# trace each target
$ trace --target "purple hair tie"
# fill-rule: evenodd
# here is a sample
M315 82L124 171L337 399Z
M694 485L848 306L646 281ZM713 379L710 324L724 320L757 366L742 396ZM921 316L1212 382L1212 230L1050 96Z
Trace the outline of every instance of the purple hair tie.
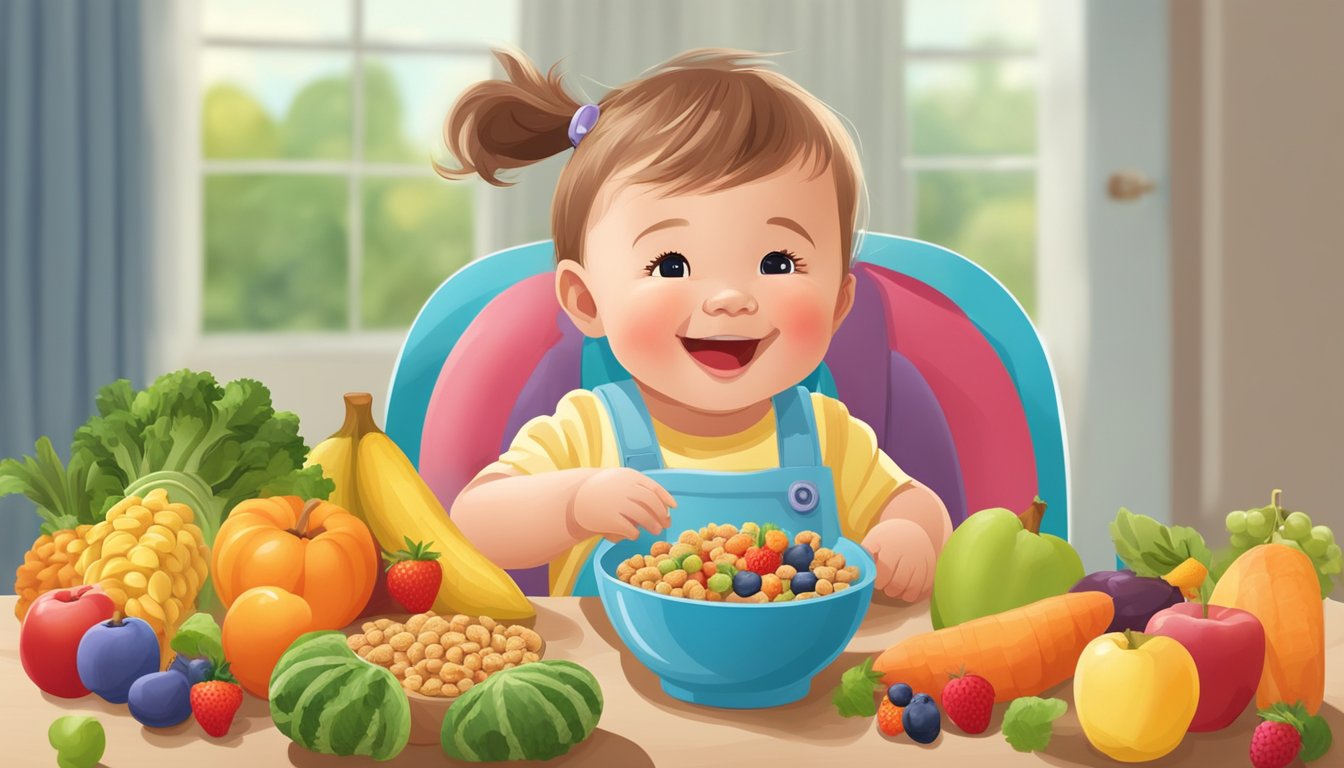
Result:
M577 147L582 139L592 130L600 114L599 105L590 103L578 107L571 120L568 131L568 136L573 146Z

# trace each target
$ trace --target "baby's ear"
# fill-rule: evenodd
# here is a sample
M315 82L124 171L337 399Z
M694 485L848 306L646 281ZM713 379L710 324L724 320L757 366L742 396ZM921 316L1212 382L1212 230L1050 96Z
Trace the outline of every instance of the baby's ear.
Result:
M565 259L556 266L556 289L558 302L578 329L588 337L599 338L606 335L597 310L595 299L586 282L587 278L586 271L579 262Z
M836 333L853 306L856 288L856 279L852 272L847 272L843 278L838 295L832 333Z

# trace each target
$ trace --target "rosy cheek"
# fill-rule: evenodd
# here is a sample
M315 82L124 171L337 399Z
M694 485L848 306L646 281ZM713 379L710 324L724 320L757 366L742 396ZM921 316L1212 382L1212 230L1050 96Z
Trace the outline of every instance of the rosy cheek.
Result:
M635 359L665 357L665 347L675 341L677 329L686 317L684 303L674 290L635 290L623 300L618 311L610 316L604 313L604 326L620 357L628 357Z
M833 308L813 292L781 296L781 306L775 316L775 324L780 333L780 337L792 350L824 350L829 344L832 336Z

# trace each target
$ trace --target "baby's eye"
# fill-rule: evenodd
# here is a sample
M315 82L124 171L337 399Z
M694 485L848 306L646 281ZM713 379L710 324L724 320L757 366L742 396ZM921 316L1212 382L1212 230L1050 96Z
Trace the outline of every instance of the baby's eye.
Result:
M760 271L762 275L784 274L794 273L797 259L792 253L785 251L773 251L765 256L760 263Z
M665 278L677 278L690 277L690 267L686 258L681 254L674 252L666 252L655 259L646 267L646 271L649 275Z

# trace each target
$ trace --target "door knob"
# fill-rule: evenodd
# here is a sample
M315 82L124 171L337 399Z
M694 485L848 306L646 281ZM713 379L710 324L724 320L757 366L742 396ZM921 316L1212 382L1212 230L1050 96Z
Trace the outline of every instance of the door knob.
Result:
M1153 191L1156 187L1156 183L1140 171L1118 171L1111 174L1107 183L1108 196L1113 200L1128 201L1137 199Z

